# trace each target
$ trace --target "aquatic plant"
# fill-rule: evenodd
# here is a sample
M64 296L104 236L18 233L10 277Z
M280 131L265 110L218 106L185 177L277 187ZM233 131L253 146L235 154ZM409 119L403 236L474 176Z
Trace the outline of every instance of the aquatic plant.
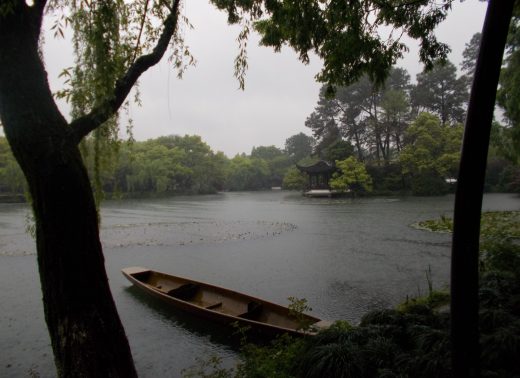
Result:
M520 211L496 211L492 212L483 212L481 218L481 230L480 228L481 237L495 240L503 240L520 239ZM429 230L435 232L452 232L453 228L453 220L445 215L441 215L438 219L421 221L413 225L416 228Z

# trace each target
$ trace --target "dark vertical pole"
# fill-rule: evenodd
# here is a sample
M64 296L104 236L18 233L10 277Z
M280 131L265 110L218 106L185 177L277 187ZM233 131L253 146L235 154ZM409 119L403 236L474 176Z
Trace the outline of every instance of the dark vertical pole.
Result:
M514 0L490 0L482 33L482 37L470 99L465 128L455 203L451 274L451 310L452 322L451 329L453 373L455 377L477 377L479 373L479 359L480 355L478 321L478 278L480 222L482 199L490 132L493 116L496 93L504 49L513 8Z

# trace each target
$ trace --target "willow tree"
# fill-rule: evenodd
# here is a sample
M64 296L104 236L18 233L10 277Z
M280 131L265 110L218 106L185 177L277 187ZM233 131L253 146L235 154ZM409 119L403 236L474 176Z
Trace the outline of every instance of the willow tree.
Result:
M93 131L101 136L114 135L114 118L141 74L161 60L171 42L176 43L174 49L179 47L177 31L179 0L165 1L57 1L36 0L29 2L18 0L1 0L0 5L0 118L13 153L21 167L28 182L36 224L37 255L44 305L45 319L48 327L59 376L136 376L128 343L111 295L105 270L94 198L89 179L77 145ZM74 90L69 94L76 106L72 121L68 122L58 109L50 90L40 51L41 29L46 10L59 12L74 28L74 44L78 66L71 75Z

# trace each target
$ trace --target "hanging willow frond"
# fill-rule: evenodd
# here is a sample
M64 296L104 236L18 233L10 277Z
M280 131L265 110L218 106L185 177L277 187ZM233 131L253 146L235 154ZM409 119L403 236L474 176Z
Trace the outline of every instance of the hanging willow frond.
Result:
M55 35L66 36L65 28L70 27L72 34L72 43L75 59L75 68L65 69L60 76L65 79L65 88L55 94L57 98L62 98L70 103L72 120L70 124L72 136L78 143L82 142L82 151L93 180L98 201L102 199L101 176L112 169L121 141L121 130L118 112L128 107L127 97L133 88L136 102L140 102L137 81L141 74L160 60L169 46L173 46L172 55L176 67L181 74L187 66L195 62L188 49L177 26L180 9L180 0L137 0L133 1L117 0L50 0L47 9L48 15L57 14L54 24ZM181 24L191 26L185 17L181 17ZM132 128L127 127L127 134ZM133 123L129 119L128 126Z

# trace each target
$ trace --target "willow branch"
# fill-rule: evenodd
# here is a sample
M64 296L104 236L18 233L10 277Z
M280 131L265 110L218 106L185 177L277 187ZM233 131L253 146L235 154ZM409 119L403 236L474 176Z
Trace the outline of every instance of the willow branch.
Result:
M112 95L95 108L89 113L72 121L70 124L75 141L78 143L88 134L100 126L116 113L124 102L129 93L141 75L147 70L158 63L164 55L177 26L178 15L178 11L180 0L173 0L172 5L172 11L164 21L162 33L153 51L149 54L140 56L129 68L123 77L117 80Z
M145 22L149 4L149 0L146 0L143 12L143 17L142 17L139 31L136 44L134 51L134 55L132 61L133 62L136 60L139 48L140 42L140 41L144 27Z

